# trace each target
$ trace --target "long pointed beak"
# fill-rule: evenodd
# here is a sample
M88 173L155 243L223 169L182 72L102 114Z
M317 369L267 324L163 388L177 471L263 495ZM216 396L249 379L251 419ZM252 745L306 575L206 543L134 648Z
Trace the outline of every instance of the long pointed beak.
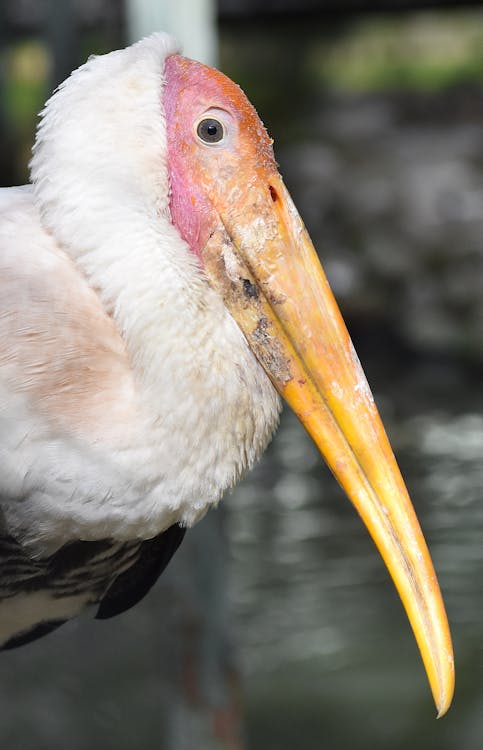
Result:
M268 179L250 185L245 193L233 192L224 206L215 206L222 221L202 251L206 274L223 295L225 303L243 331L249 344L278 390L294 411L317 445L333 473L358 511L385 562L404 605L421 653L439 716L446 712L451 702L454 688L454 671L451 639L443 601L427 547L368 385L338 308L307 232L291 199L278 174L270 174Z

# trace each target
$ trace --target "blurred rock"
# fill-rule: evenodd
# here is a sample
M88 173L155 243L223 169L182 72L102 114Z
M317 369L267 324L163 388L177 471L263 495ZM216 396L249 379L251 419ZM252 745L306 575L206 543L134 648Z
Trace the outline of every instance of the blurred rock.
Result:
M403 338L414 348L483 358L483 130L481 126L482 91L453 91L436 94L329 96L322 101L305 130L312 140L286 145L279 157L286 180L306 221L342 308L347 317L381 322Z

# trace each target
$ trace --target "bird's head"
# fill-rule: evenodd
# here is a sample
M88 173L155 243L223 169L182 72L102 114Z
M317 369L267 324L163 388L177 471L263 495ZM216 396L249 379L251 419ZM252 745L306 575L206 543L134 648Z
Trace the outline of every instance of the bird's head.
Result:
M239 87L220 72L176 54L166 59L164 99L171 192L170 205L173 222L199 260L212 286L218 291L271 380L309 432L336 477L356 507L382 555L399 592L416 635L439 712L444 714L451 700L453 688L452 650L445 612L427 548L364 375L309 236L279 175L269 137L255 110Z

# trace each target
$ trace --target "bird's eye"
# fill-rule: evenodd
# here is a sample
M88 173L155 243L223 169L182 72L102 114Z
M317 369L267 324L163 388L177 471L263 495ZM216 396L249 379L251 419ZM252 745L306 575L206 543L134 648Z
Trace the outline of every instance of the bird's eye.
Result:
M197 135L202 142L209 144L213 144L221 142L225 135L225 130L223 124L218 120L211 117L202 119L198 124L197 129Z

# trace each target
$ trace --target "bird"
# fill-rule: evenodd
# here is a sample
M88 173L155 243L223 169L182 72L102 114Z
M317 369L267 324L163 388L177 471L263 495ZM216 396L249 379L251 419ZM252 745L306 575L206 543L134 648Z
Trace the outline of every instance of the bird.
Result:
M260 458L278 425L282 396L303 424L366 525L393 578L414 631L439 714L446 712L453 695L454 671L449 625L431 559L368 385L311 240L276 166L272 140L243 91L220 71L184 57L174 39L160 31L124 49L91 57L57 88L42 110L32 154L29 185L0 189L0 649L11 649L38 639L84 611L106 620L135 605L149 591L176 551L186 533Z

